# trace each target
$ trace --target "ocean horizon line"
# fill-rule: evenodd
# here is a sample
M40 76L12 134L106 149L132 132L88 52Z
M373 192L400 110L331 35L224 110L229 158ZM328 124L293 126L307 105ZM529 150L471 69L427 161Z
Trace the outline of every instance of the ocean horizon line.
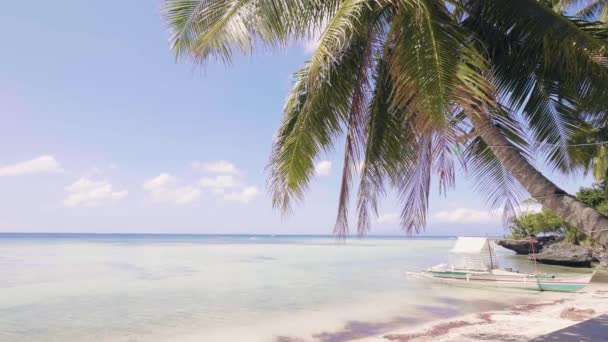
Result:
M38 232L0 232L0 237L13 236L54 236L59 237L82 236L130 236L134 237L138 236L145 237L174 237L178 236L185 237L239 237L290 238L341 238L340 236L329 234L283 234L261 233L164 233L120 232L47 232L42 231ZM372 238L395 238L408 239L443 238L455 238L459 236L455 235L406 235L408 234L398 235L370 234L362 236L354 234L346 236L346 238L355 238L359 239ZM498 238L498 236L482 236L490 238Z

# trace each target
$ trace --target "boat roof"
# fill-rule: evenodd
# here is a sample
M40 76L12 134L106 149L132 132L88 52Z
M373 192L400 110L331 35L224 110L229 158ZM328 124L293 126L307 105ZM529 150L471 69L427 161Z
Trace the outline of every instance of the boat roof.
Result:
M481 237L458 237L456 242L454 246L451 251L452 253L465 254L477 254L488 249L488 239Z

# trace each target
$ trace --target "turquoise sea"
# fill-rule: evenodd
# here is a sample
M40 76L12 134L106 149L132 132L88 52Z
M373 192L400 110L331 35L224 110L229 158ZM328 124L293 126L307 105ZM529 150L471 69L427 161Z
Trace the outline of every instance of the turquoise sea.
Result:
M348 341L400 327L470 312L503 307L539 294L513 293L497 296L496 292L433 286L406 278L405 272L423 269L446 260L448 252L455 240L447 237L398 238L382 237L353 238L343 241L329 236L186 235L85 234L0 234L0 341ZM503 266L513 266L525 271L534 267L525 259L499 248L499 258Z

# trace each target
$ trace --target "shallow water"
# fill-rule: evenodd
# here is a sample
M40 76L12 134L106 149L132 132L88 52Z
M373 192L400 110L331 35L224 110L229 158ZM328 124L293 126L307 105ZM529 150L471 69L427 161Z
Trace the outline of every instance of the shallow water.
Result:
M503 307L539 295L532 293L509 293L497 296L495 292L434 286L405 278L405 272L423 269L445 260L454 240L446 238L381 238L351 239L345 243L330 237L151 235L34 235L0 234L0 341L118 341L183 340L226 341L286 341L295 337L313 341L344 341L438 318L454 316L463 313ZM534 266L524 258L513 256L511 252L499 248L501 266L513 266L525 272ZM565 269L549 267L550 271Z

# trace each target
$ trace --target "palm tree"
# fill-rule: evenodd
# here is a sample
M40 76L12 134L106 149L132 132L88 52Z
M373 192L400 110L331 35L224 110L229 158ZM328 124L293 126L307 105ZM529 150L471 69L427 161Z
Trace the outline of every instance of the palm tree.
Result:
M561 8L552 0L165 0L164 15L172 32L171 41L177 56L202 64L213 58L230 64L234 54L251 54L256 49L277 49L320 34L318 47L304 66L294 74L293 88L286 101L283 119L274 143L269 169L269 187L275 207L288 211L303 197L314 171L314 162L319 153L333 149L339 136L345 136L344 162L335 233L348 233L348 202L354 174L359 172L357 204L359 233L364 235L377 211L377 201L388 187L395 188L403 205L401 216L403 229L417 233L425 226L431 178L437 176L441 193L453 187L455 163L459 163L491 206L504 206L506 215L512 213L524 192L601 244L608 245L608 218L577 200L546 178L533 166L531 157L535 156L557 171L568 173L581 169L572 159L567 143L579 126L590 120L605 120L608 107L607 28L603 23L564 15L572 10L570 0Z

